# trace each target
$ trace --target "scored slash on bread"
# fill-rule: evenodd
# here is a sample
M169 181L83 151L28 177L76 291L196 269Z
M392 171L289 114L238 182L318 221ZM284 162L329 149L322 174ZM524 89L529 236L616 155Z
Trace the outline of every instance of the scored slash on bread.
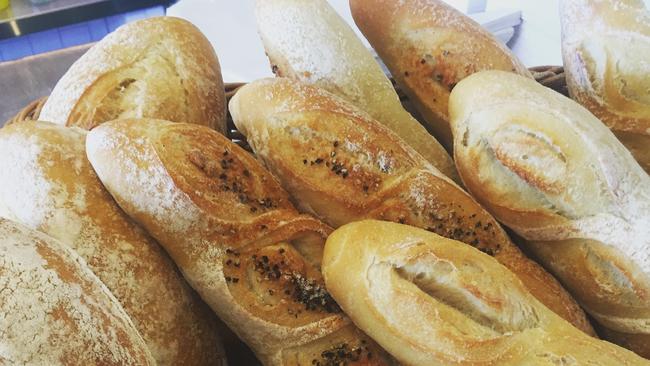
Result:
M137 366L157 365L144 341L119 303L79 256L69 248L52 238L6 219L0 219L0 365L82 365Z
M75 62L57 83L43 108L39 119L68 126L77 126L89 130L106 121L121 118L159 118L172 121L202 124L225 133L225 101L223 83L218 59L209 41L194 25L182 19L171 17L156 17L127 24L122 26L89 49L80 59Z
M230 102L230 110L237 127L247 138L248 143L270 171L275 174L302 211L313 213L335 227L357 220L371 218L398 222L426 229L444 236L465 242L493 256L515 273L541 302L587 333L594 334L583 312L558 282L538 265L524 256L512 242L493 217L452 181L441 173L388 129L354 106L324 90L282 78L260 80L242 87Z
M398 135L408 144L443 173L457 182L459 181L452 159L439 142L414 118L404 109L391 83L371 53L357 37L349 26L325 0L257 0L255 12L258 29L275 74L317 86L339 96L360 108Z
M447 106L450 92L457 83L465 77L480 70L498 69L513 72L530 77L529 71L511 52L508 48L473 20L440 0L349 0L354 21L387 66L395 80L409 97L426 123L427 127L450 152L453 148Z
M87 154L99 177L121 207L164 246L192 286L230 328L248 344L265 365L307 365L314 364L391 365L389 356L371 340L355 328L325 290L320 270L324 241L331 230L328 226L309 216L299 214L292 206L286 193L272 176L248 153L215 131L202 126L148 119L111 121L90 131L87 140Z
M187 284L174 264L161 247L120 209L98 179L86 156L85 148L86 130L34 121L16 124L0 129L0 169L5 175L0 188L0 216L19 222L49 235L76 251L121 303L147 344L158 365L222 365L225 355L216 328L214 315Z
M608 128L579 104L531 80L509 73L494 71L485 71L471 76L460 83L451 94L450 113L454 133L456 164L469 191L498 219L528 241L531 249L548 269L556 274L603 330L602 335L646 357L650 356L650 178Z
M401 362L407 365L610 365L648 365L650 362L625 349L588 336L570 325L535 299L516 276L492 258L466 245L414 227L381 221L367 220L346 225L333 232L327 240L323 261L323 273L329 291L355 323Z

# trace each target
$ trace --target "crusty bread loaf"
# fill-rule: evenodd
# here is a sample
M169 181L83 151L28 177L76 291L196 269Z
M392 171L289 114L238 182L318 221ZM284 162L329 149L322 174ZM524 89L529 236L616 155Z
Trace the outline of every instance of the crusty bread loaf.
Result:
M109 291L74 252L52 238L0 217L0 365L59 365L74 366L78 365L117 366L131 365L135 366L156 365L143 340L118 302Z
M258 29L275 74L321 87L347 100L366 112L393 131L443 173L458 182L458 178L454 164L449 155L438 141L427 132L425 128L404 109L390 81L386 76L373 56L357 37L349 26L325 0L256 0L256 16Z
M449 126L448 107L449 93L458 82L470 74L482 70L494 69L510 71L529 76L530 74L523 64L499 41L474 21L440 0L350 0L352 14L357 25L380 56L391 72L394 78L412 100L429 128L443 145L451 152L452 138Z
M619 139L630 151L644 169L650 173L650 62L650 13L641 0L563 0L561 5L562 45L565 70L568 87L572 98L587 108L610 128Z
M318 364L387 365L381 350L351 324L324 288L320 268L324 241L331 229L312 217L299 214L292 206L286 194L271 175L247 152L216 132L201 126L154 120L121 120L104 124L92 130L87 139L87 153L99 177L123 209L146 228L168 251L190 283L214 310L254 351L265 365L307 365Z
M230 102L230 111L239 130L245 135L256 154L280 180L283 186L294 198L300 209L315 214L334 227L365 218L373 218L399 222L427 229L447 237L463 241L493 256L517 274L535 296L553 310L587 332L593 333L582 311L552 276L522 254L512 243L497 222L465 192L386 128L347 102L321 89L280 78L257 81L242 87Z
M44 122L25 122L0 129L0 170L3 176L0 186L0 217L8 218L50 235L73 249L85 259L89 266L121 303L143 337L158 365L223 365L224 354L215 326L214 315L186 283L176 267L161 247L125 215L99 181L86 157L85 148L86 131Z
M409 365L623 365L650 365L649 361L613 344L589 337L575 328L538 302L512 273L492 258L466 245L414 227L386 222L369 220L346 225L336 231L328 238L323 257L323 274L329 291L355 323L404 364Z
M502 222L530 242L531 247L543 263L558 276L586 310L604 327L621 335L610 334L612 340L632 349L645 357L650 357L650 179L625 148L601 122L577 103L526 78L504 72L490 71L474 75L461 82L451 94L450 112L455 141L455 155L460 174L471 193Z
M156 17L127 24L117 29L95 45L75 63L57 83L42 110L39 119L65 125L90 129L103 122L119 118L136 117L163 118L171 121L203 124L225 133L225 100L223 84L218 59L210 43L194 25L182 19L170 17Z

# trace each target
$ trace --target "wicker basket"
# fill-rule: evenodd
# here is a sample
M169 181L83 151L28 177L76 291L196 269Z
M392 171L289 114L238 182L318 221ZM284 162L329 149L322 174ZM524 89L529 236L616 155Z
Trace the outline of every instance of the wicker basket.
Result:
M542 84L568 97L568 92L563 67L559 66L538 66L530 69L535 79ZM6 125L28 120L37 120L47 97L43 97L26 106L14 117L5 123ZM241 146L250 151L244 136L237 130L229 113L227 119L227 132L229 139ZM229 101L236 92L238 88L244 85L244 83L226 83L225 88L226 101ZM413 107L409 105L409 101L405 94L393 83L401 101L409 111L413 111Z

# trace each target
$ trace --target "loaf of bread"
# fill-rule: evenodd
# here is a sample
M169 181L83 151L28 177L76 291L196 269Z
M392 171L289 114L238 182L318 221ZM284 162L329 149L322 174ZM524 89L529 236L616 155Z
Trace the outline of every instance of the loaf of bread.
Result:
M386 128L347 102L321 89L280 78L257 81L242 87L230 102L230 109L237 127L245 135L256 154L280 180L282 185L292 196L301 210L315 214L334 227L365 218L372 218L398 222L426 229L447 237L465 242L493 256L516 274L540 301L584 331L593 333L582 311L555 279L521 253L494 219L465 192Z
M450 92L459 81L476 71L494 69L510 71L523 75L531 76L524 65L498 40L474 21L440 0L350 0L350 5L355 22L392 73L393 77L414 103L430 130L447 149L451 151L452 141L448 113L448 100Z
M650 173L650 62L650 13L641 0L564 0L561 4L562 44L565 71L568 88L572 98L584 106L609 127L645 170Z
M353 365L387 365L386 356L370 339L354 327L325 289L320 271L324 241L331 229L312 217L299 214L292 206L287 195L270 173L266 172L252 155L211 129L201 126L154 120L127 120L106 123L90 132L87 141L88 156L99 177L123 209L146 229L165 247L191 284L227 325L249 344L264 365L325 365L346 363Z
M78 253L121 303L147 344L158 365L223 365L224 353L216 331L214 314L191 289L169 257L157 243L125 215L99 181L86 156L85 149L86 131L44 122L24 122L0 129L0 170L3 176L0 186L0 215L52 236Z
M99 42L70 67L54 88L40 114L39 119L69 126L77 126L89 130L103 122L119 118L145 117L166 119L172 121L202 124L225 132L225 102L224 89L218 59L210 43L194 25L182 19L171 17L157 17L130 23L119 28Z
M131 365L135 366L156 365L143 340L118 302L86 265L84 261L71 250L52 238L0 217L0 365L31 365L74 366L78 365L117 366Z
M476 74L459 83L450 96L450 113L455 142L455 156L461 177L472 194L502 222L530 242L531 248L548 269L555 273L586 310L604 327L609 339L650 358L650 178L637 163L629 152L601 122L577 103L528 79L507 72L490 71Z
M575 328L537 301L514 275L492 258L466 245L414 227L386 222L370 220L348 224L338 229L328 238L323 257L323 273L328 290L354 322L403 364L412 365L650 365L649 361L613 344L590 337Z
M256 0L256 16L258 29L275 74L321 87L359 107L395 133L447 176L458 182L455 166L449 155L438 141L427 132L425 128L404 109L392 85L371 53L356 36L350 27L325 0Z

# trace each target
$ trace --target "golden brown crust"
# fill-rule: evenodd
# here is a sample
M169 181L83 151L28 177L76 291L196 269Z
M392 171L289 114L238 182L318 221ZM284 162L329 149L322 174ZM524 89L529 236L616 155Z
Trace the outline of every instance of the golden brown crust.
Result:
M359 107L399 136L439 170L457 182L459 181L452 159L439 142L427 132L425 128L404 109L391 83L371 53L357 37L349 26L325 0L257 0L256 5L256 14L258 29L275 74L321 87Z
M268 365L303 365L318 362L325 364L341 350L341 362L349 361L351 365L387 365L388 361L383 351L353 327L324 289L320 268L323 243L331 229L317 220L298 213L272 175L265 171L254 157L216 132L200 126L155 120L123 120L107 123L93 130L87 138L88 155L99 176L122 208L145 228L165 247L191 284L220 317L251 347L262 362Z
M130 23L119 28L94 46L74 64L58 82L44 106L39 119L69 126L77 126L89 130L103 122L119 118L147 117L207 125L225 133L225 100L223 84L218 59L210 43L194 25L182 19L171 17L157 17Z
M157 243L122 212L96 176L85 154L86 131L43 122L25 122L0 129L0 168L7 176L0 188L0 216L18 221L54 237L80 254L121 303L142 335L158 365L221 365L224 361L224 353L215 326L214 315L187 284L172 261Z
M650 101L648 90L650 86L648 79L650 71L646 62L650 56L650 14L641 1L635 0L564 0L561 7L563 57L568 87L572 98L584 106L609 127L619 138L646 171L650 173Z
M328 289L355 323L404 364L413 365L551 365L574 364L613 365L648 365L650 362L618 346L587 336L545 307L530 294L518 278L492 258L466 245L414 227L381 221L367 220L344 225L328 237L323 259L323 272Z
M512 243L496 221L466 193L405 144L392 132L346 102L323 90L280 78L257 81L242 87L231 101L230 110L238 129L243 132L257 155L278 178L296 201L299 208L315 214L334 227L365 218L383 219L412 225L467 243L491 255L517 273L535 295L549 307L588 333L593 334L583 312L553 277L523 255Z
M450 113L455 139L455 158L461 177L472 194L501 221L527 240L530 248L549 270L556 274L587 311L603 326L620 333L626 333L626 337L610 339L628 346L641 346L632 350L646 357L650 355L647 341L642 347L650 332L650 178L605 125L577 103L526 78L504 72L488 71L475 74L461 82L451 94Z
M523 64L501 43L488 32L468 17L439 0L350 0L350 5L355 22L389 69L393 77L413 102L426 122L429 129L448 150L452 150L452 139L447 108L450 91L461 80L472 73L482 70L496 69L510 71L529 76L530 74Z
M143 340L118 302L109 291L74 252L52 238L5 219L0 218L0 345L0 364L5 365L156 365Z

